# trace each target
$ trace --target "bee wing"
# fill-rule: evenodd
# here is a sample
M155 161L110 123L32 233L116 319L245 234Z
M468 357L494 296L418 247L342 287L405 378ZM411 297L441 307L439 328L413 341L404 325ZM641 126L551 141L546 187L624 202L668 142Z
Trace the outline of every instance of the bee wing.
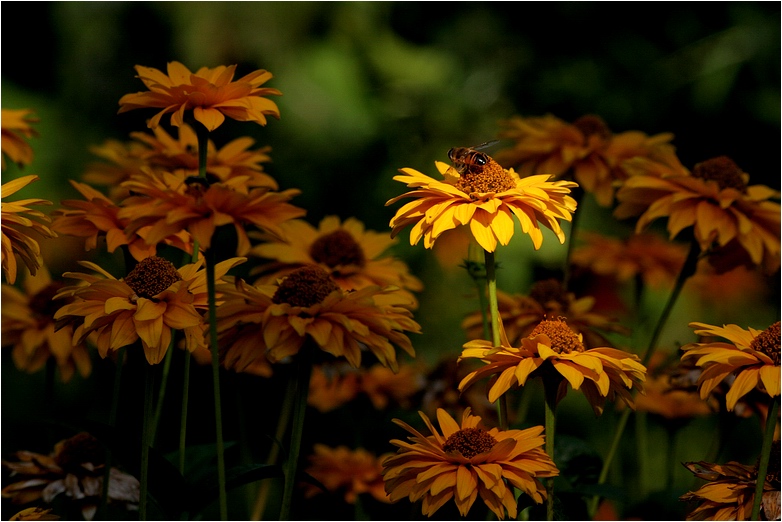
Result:
M480 150L491 147L492 146L499 142L499 140L491 140L470 148L474 150Z

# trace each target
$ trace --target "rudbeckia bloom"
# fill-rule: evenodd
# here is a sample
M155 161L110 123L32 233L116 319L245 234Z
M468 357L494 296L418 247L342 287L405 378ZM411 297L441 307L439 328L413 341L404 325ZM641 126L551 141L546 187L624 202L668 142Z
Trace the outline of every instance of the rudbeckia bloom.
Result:
M57 236L49 228L39 221L49 222L49 218L39 211L31 209L28 205L51 205L50 201L39 199L25 199L16 201L1 201L0 206L0 236L2 247L0 251L2 255L2 267L8 283L12 284L16 281L17 271L17 261L15 256L18 255L27 267L30 273L34 276L41 263L41 251L37 240L30 236L30 232L34 232L46 238L52 238ZM31 183L39 179L37 175L29 175L4 183L0 189L0 198L5 199Z
M35 276L28 276L23 280L23 292L10 285L2 284L2 345L12 347L12 358L16 367L31 374L42 369L51 357L55 360L63 382L68 382L77 370L82 377L87 377L92 369L90 356L84 343L72 344L73 329L68 325L56 331L53 317L59 304L53 297L63 285L52 280L46 267L42 266Z
M6 166L6 156L12 161L20 165L26 165L31 163L33 158L33 151L29 143L24 139L38 136L37 131L31 127L31 123L37 123L38 119L30 116L34 111L27 109L16 110L8 109L2 109L0 120L0 147L2 151L2 169L5 170Z
M743 253L753 265L763 265L771 273L779 267L780 245L780 204L769 199L779 199L780 193L763 185L749 185L749 177L729 158L722 156L698 163L691 172L681 165L672 148L662 150L653 158L635 158L626 162L625 166L631 175L617 193L618 205L613 215L621 219L639 215L635 233L641 232L652 222L661 217L668 217L667 229L672 239L685 229L691 228L702 252L707 253L728 248Z
M397 372L398 366L394 344L411 356L415 354L411 343L405 332L420 332L420 327L412 318L412 313L401 305L393 287L381 288L373 285L350 293L340 289L324 270L316 266L305 266L294 271L277 285L249 286L240 281L235 285L220 285L217 289L225 295L225 301L217 310L218 328L224 364L240 371L259 358L268 357L270 362L276 363L299 352L305 341L311 340L323 351L335 357L344 357L354 367L360 366L362 349L368 348L380 363Z
M412 293L422 290L423 286L420 280L411 274L403 261L382 254L396 242L385 234L366 230L364 224L355 218L348 218L343 222L336 216L326 216L320 223L317 229L303 220L291 220L280 225L285 235L285 241L270 238L251 249L250 254L274 261L258 267L252 273L265 273L256 283L270 283L304 265L317 265L324 269L340 287L346 290L356 290L372 285L383 286L396 285L410 302L413 309L417 306L417 300Z
M415 502L422 499L422 513L430 517L452 497L462 517L466 516L478 496L501 521L507 515L514 520L517 515L517 506L513 486L528 495L537 503L542 503L546 496L545 487L536 479L557 476L559 472L551 459L542 448L544 441L542 426L521 430L485 429L479 416L472 416L468 407L459 424L443 409L436 410L441 432L436 429L426 415L419 412L432 435L426 436L404 422L394 418L395 423L413 435L407 442L396 439L390 442L400 450L383 462L383 474L390 500L396 502L406 497Z
M581 334L575 334L563 319L543 320L528 336L522 339L520 347L512 347L501 328L501 346L495 348L490 341L476 340L467 342L459 359L476 358L482 360L486 365L468 374L459 385L460 392L485 376L492 376L489 386L488 398L492 403L514 386L524 386L528 378L539 376L544 379L554 379L558 384L557 402L566 395L568 383L575 390L581 390L598 416L602 413L606 399L612 400L618 395L628 406L635 407L629 390L636 388L642 392L647 370L639 361L637 356L617 349L604 347L585 349Z
M498 244L507 245L514 234L514 216L519 220L523 232L529 235L535 249L539 249L543 240L541 224L554 232L561 244L566 239L558 220L571 221L576 205L575 200L567 195L576 184L569 181L548 181L549 175L537 175L521 178L512 170L505 170L491 159L481 171L461 173L443 162L434 162L446 181L438 181L413 169L404 168L392 179L405 183L413 190L389 200L386 206L405 198L415 198L398 210L390 222L392 239L407 225L413 225L410 234L410 245L416 245L423 236L425 248L431 248L441 234L460 225L468 225L474 238L485 251L494 252Z
M178 270L167 260L154 256L141 261L124 279L118 280L94 263L86 262L80 264L100 274L65 273L64 277L81 280L84 284L63 288L54 298L73 297L75 302L61 306L54 317L63 324L75 324L73 342L78 343L90 336L97 346L101 356L105 358L110 350L115 350L133 343L140 339L148 362L157 365L163 358L170 344L173 329L184 331L187 350L191 351L204 344L202 311L207 309L205 269L200 269L203 257L196 263L184 266ZM215 276L218 283L230 268L243 260L234 258L215 265Z
M584 115L570 124L552 115L541 117L515 117L503 122L499 137L514 140L511 148L498 151L494 158L503 166L516 168L521 177L538 174L551 174L556 178L567 176L577 182L582 189L593 194L599 205L608 207L613 204L616 187L628 176L622 163L632 157L649 155L660 146L670 141L674 135L667 133L650 136L638 131L631 131L613 134L604 121L597 115Z
M385 492L381 462L387 455L377 456L362 448L352 450L345 446L332 448L322 444L315 444L313 454L309 456L310 464L305 471L323 485L329 493L343 493L345 502L355 504L359 494L368 493L377 500L386 503L390 502ZM308 483L306 487L305 497L309 498L321 492L320 488Z
M426 383L424 375L415 367L411 365L405 365L400 367L398 372L393 372L389 369L381 365L374 365L361 373L360 390L367 395L375 408L381 410L387 407L391 402L408 407L410 398L425 387Z
M511 294L498 290L497 294L499 314L504 326L510 345L515 345L530 334L539 323L548 317L558 317L563 316L568 318L568 326L577 334L582 334L585 348L606 346L609 342L601 332L629 333L628 329L609 318L592 310L596 301L593 296L576 297L574 293L565 291L561 283L554 278L535 282L527 295ZM483 318L480 310L468 315L461 324L470 339L482 338Z
M348 364L339 362L335 364L321 364L313 366L309 384L308 405L323 413L331 411L351 401L357 397L360 389L360 378L358 369L352 367Z
M105 450L101 444L88 433L82 432L70 438L58 442L49 456L28 451L19 451L14 454L15 460L3 460L2 465L11 471L11 477L19 480L8 485L2 489L2 497L11 499L14 504L26 504L40 499L49 504L59 495L63 494L79 505L85 518L91 521L101 500L105 462ZM130 510L136 508L139 501L139 481L134 477L111 467L108 494L109 502L123 505Z
M272 78L272 74L262 69L252 72L233 82L236 65L212 68L202 67L194 73L181 63L174 61L167 64L167 75L157 69L139 65L135 66L138 76L150 91L124 95L119 101L120 107L118 114L141 108L162 108L148 123L149 128L156 128L164 114L172 113L170 121L173 126L180 126L184 123L185 113L192 109L194 119L202 124L211 132L222 124L226 116L239 121L252 121L265 126L267 114L279 118L279 111L276 104L263 96L282 94L276 89L260 87Z
M714 388L730 375L736 376L726 396L726 405L729 411L733 409L739 399L754 389L758 389L771 397L780 395L780 321L761 331L750 328L746 330L734 324L719 327L697 322L690 323L690 327L696 328L695 333L699 335L721 337L730 342L709 342L688 344L682 347L684 353L681 358L683 362L692 362L703 369L697 383L700 388L700 396L704 400Z

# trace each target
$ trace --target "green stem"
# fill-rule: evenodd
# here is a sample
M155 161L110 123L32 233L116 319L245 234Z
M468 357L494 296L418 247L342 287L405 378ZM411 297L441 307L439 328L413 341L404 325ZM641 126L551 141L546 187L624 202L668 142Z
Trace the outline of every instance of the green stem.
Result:
M190 373L190 365L192 357L190 351L185 348L183 375L182 398L180 421L179 448L178 459L178 467L180 474L184 475L187 423Z
M110 435L114 436L113 430L116 424L119 400L121 378L125 354L125 347L120 347L117 353L111 405L109 415L108 424L112 431ZM110 480L110 471L112 466L113 454L110 442L106 446L104 470L101 498L99 509L99 520L107 520L106 513Z
M545 427L545 451L554 462L554 448L556 425L556 410L557 388L558 384L549 379L544 381L544 385ZM548 521L554 521L554 477L546 478L545 485L547 494L546 503L546 513Z
M285 472L285 482L280 516L280 520L290 520L290 515L294 489L296 484L296 475L303 432L303 428L309 389L309 384L312 368L312 348L306 341L298 353L298 372L296 378L296 395L294 401L293 422L288 459Z
M645 498L650 488L649 481L650 477L649 442L647 416L645 412L638 412L635 416L635 428L636 454L638 462L639 476L639 498Z
M162 410L166 393L167 382L173 355L174 340L175 336L172 331L171 339L164 361L161 382L152 425L150 431L150 443L154 446L156 438L156 434L159 421L162 414Z
M754 500L752 510L751 520L755 521L759 520L763 492L768 469L770 456L773 444L773 439L780 407L780 395L773 398L772 403L766 418L766 424L761 452L759 459Z
M152 419L153 385L153 366L146 362L145 367L144 394L144 410L142 428L141 462L140 485L139 516L140 520L147 520L148 492L149 451L150 443L150 435Z
M488 289L492 340L493 347L498 347L501 345L500 334L500 319L498 307L497 288L495 260L494 252L484 251L486 270L486 277ZM497 401L496 405L498 413L499 428L502 430L508 430L508 413L507 398L506 394L502 394Z

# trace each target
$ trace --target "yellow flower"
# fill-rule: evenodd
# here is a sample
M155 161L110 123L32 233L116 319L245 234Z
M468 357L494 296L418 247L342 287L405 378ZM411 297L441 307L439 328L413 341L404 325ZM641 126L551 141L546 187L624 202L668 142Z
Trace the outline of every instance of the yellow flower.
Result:
M691 227L702 252L706 253L727 248L742 251L753 265L762 265L771 273L779 267L780 243L780 204L769 200L779 199L780 193L763 185L748 185L749 177L729 158L722 156L697 164L691 172L682 166L672 149L662 149L654 158L635 158L624 163L630 175L616 195L620 203L613 214L620 219L640 215L636 227L636 233L642 232L651 222L661 217L668 217L667 229L672 239L684 230ZM735 260L733 266L740 263Z
M383 288L372 286L351 292L342 291L323 269L312 265L297 269L276 285L249 286L239 282L235 285L222 285L217 289L225 295L226 301L217 309L218 327L225 366L240 371L259 358L267 357L273 364L297 353L308 338L324 351L335 357L345 357L354 368L360 365L362 348L368 348L380 363L396 371L398 366L394 345L414 357L413 347L405 332L420 332L420 327L413 319L410 310L401 306L393 287Z
M110 350L115 350L133 343L140 339L148 362L155 365L162 360L171 342L172 329L184 330L187 349L191 351L204 344L202 311L207 309L205 269L199 269L203 263L203 256L197 263L186 265L178 270L165 259L153 256L141 261L124 279L118 280L94 263L86 262L80 263L101 275L65 272L64 277L82 280L85 284L62 288L55 298L73 296L74 302L61 307L53 317L65 324L75 324L73 343L79 343L90 335L104 359ZM244 260L233 258L215 265L215 275L218 282L230 268Z
M393 285L399 287L401 292L411 303L411 308L417 308L417 301L412 292L422 291L423 286L420 280L411 274L403 261L383 254L394 242L388 235L366 230L363 223L355 218L348 218L343 222L336 216L326 216L320 223L317 229L303 220L291 220L280 225L285 235L285 241L268 238L265 242L253 247L249 254L275 261L255 268L252 273L266 273L256 283L270 283L304 265L316 265L326 270L337 284L345 290L357 290L371 285L384 286Z
M272 78L272 74L264 70L257 70L233 82L236 65L211 68L203 67L194 73L181 63L174 61L168 63L166 75L158 69L135 65L138 76L150 91L124 95L119 102L120 106L119 113L141 108L162 108L148 123L148 128L156 128L163 114L172 113L170 121L173 126L182 126L186 111L192 110L194 119L202 124L211 132L222 124L226 116L239 121L253 121L261 125L266 125L266 114L279 118L279 111L276 104L263 96L282 94L277 89L260 87Z
M695 333L699 335L722 337L730 342L713 342L691 343L681 347L684 352L681 358L683 362L694 361L703 371L697 381L701 398L705 399L714 388L730 375L736 376L726 396L726 405L729 411L733 409L739 399L756 388L771 397L780 396L780 322L778 321L765 330L759 331L752 328L746 330L734 324L718 327L696 322L690 323L690 327L696 328Z
M557 317L564 316L568 318L568 326L577 334L582 334L584 345L588 348L610 344L601 331L628 334L627 329L609 318L593 311L596 299L591 296L576 298L574 293L565 291L559 281L554 278L535 282L532 286L528 295L508 294L498 289L497 294L499 312L510 345L515 345L530 334L539 323L548 317ZM470 339L476 339L483 336L482 315L480 310L470 314L463 320L462 325Z
M9 520L13 521L20 520L60 520L60 517L52 513L52 509L46 509L38 507L33 507L24 509L12 516Z
M501 346L495 349L490 341L476 340L467 342L459 359L480 358L486 365L468 374L459 385L460 392L485 376L492 376L489 387L488 398L492 403L514 386L524 386L528 378L538 376L559 382L557 401L565 396L568 383L575 390L582 391L597 415L601 414L606 399L612 400L618 395L628 406L635 407L629 390L636 388L642 392L647 370L635 355L612 348L599 348L585 349L581 334L575 334L562 319L541 321L529 336L522 339L520 348L512 347L501 328Z
M37 123L39 119L29 116L34 112L29 109L14 110L10 109L2 109L0 121L0 147L2 150L2 170L5 170L6 166L5 160L6 156L12 161L20 165L26 165L31 163L33 159L33 152L31 147L24 139L38 136L37 131L31 127L31 123Z
M88 377L92 368L90 356L84 343L72 345L73 329L68 325L56 331L54 317L58 302L51 301L53 297L63 285L52 280L46 267L42 266L35 276L28 276L23 283L24 293L11 285L2 284L2 345L12 347L12 357L16 367L29 373L33 373L43 368L50 357L55 359L63 382L68 382L77 370L82 377Z
M302 217L306 211L287 202L301 192L296 189L288 189L281 192L272 191L267 188L253 188L244 193L236 190L228 183L211 183L199 177L184 177L184 173L174 173L162 172L160 176L138 176L121 184L134 194L123 201L118 217L127 220L126 234L131 234L145 227L144 237L148 244L156 244L183 231L187 231L203 250L209 248L216 228L223 225L234 225L238 240L237 255L245 255L251 248L245 225L253 225L266 232L281 237L285 234L279 225L290 219Z
M385 492L381 461L391 454L378 457L363 448L352 450L345 446L332 448L322 444L314 444L314 454L309 456L310 465L305 471L322 484L331 493L339 492L344 494L345 503L354 504L361 493L368 493L377 500L386 503L390 502ZM309 498L322 491L320 488L308 483L305 497Z
M552 230L562 244L565 240L565 235L560 226L558 219L570 221L577 204L568 194L576 184L568 181L547 181L550 175L538 175L521 178L512 170L505 170L487 156L488 163L480 170L471 170L460 175L458 171L442 162L435 162L437 168L447 181L438 181L413 169L404 168L392 179L405 183L414 190L389 200L387 206L407 197L415 198L397 211L390 223L393 238L407 225L413 225L410 234L410 245L416 245L423 236L425 248L431 248L441 234L460 225L468 225L473 236L485 251L494 252L498 244L507 245L514 234L514 215L520 223L523 232L530 236L535 249L539 249L543 240L540 224Z
M41 253L38 241L29 235L30 232L35 232L46 238L52 238L57 236L48 227L37 220L50 221L41 211L30 209L28 205L51 205L49 201L41 199L26 199L15 201L1 201L0 235L2 243L2 267L8 283L12 284L16 281L17 269L16 254L20 257L32 275L35 275L36 271L41 264ZM40 178L35 175L29 175L2 184L0 191L0 198L5 199Z
M544 442L542 426L521 430L484 429L480 417L471 415L469 409L465 410L460 425L444 409L438 409L437 417L442 433L438 432L426 415L419 412L432 435L425 436L401 420L394 419L395 423L414 435L406 442L395 439L390 442L399 448L398 452L383 462L383 474L390 500L394 503L408 496L412 503L422 499L422 513L430 517L443 505L453 498L462 517L466 516L478 496L501 521L507 515L514 520L517 515L517 504L513 491L513 486L528 495L538 504L546 498L545 487L536 479L557 476L559 472L550 458L542 449Z
M26 504L40 499L51 504L55 497L63 493L80 506L85 519L91 520L96 511L101 499L105 462L105 451L102 445L88 433L82 432L70 438L58 442L49 456L28 451L19 451L14 454L15 460L2 461L3 466L11 471L11 477L18 477L23 480L9 484L2 489L2 497L11 499L14 504ZM129 510L138 508L140 484L136 478L111 467L108 494L109 502L123 505Z
M681 501L699 502L699 505L686 515L686 520L750 520L753 506L758 475L757 466L746 466L734 461L722 465L702 461L698 462L688 462L683 465L697 477L708 482L695 491L688 492L680 497ZM776 440L773 445L761 501L760 520L780 520L780 494L779 465L780 461L779 440Z
M540 117L514 117L502 123L503 128L499 134L500 138L514 140L512 147L498 152L496 156L497 161L504 166L516 168L522 177L537 174L552 174L555 178L570 174L567 179L573 179L587 192L592 193L600 206L609 206L613 204L616 187L628 176L622 164L626 159L639 156L645 157L673 138L673 134L667 133L650 136L638 131L629 131L614 135L601 118L594 115L584 115L571 124L551 115Z

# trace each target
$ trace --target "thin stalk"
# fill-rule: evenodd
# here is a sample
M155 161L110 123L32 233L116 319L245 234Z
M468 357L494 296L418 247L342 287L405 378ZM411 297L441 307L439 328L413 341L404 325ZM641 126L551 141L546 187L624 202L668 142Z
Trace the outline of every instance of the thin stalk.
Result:
M139 513L140 520L147 520L148 490L149 453L150 443L150 435L152 419L153 383L153 366L146 362L145 367L144 394L144 410L142 426L142 435L141 458Z
M184 477L187 422L189 390L190 369L190 365L192 357L190 351L185 348L183 371L182 402L180 420L179 448L178 459L178 470Z
M649 443L647 416L645 412L637 412L634 418L635 422L635 428L636 454L638 462L639 476L639 498L645 498L650 488L649 482L650 474Z
M759 520L763 492L769 465L770 455L773 443L773 439L780 407L780 396L774 397L766 419L766 424L758 466L758 473L752 510L751 520L755 521Z
M493 347L499 347L501 343L500 338L500 320L498 306L497 291L497 287L494 252L484 251L486 271L486 279L488 288L492 341ZM508 410L506 394L502 394L497 401L496 405L498 413L499 426L501 430L508 430Z
M284 490L280 515L280 520L286 521L290 519L290 515L294 489L296 484L296 473L300 452L310 379L312 368L312 348L306 341L298 353L298 366L296 378L296 393L294 401L293 421L288 459L285 472Z
M166 391L169 372L173 355L174 340L175 336L172 331L171 340L164 360L160 388L152 424L150 431L150 444L155 445L157 428L162 412Z
M117 353L112 395L112 401L109 414L108 424L112 431L112 438L116 422L118 409L121 379L126 347L120 347ZM111 443L106 446L103 482L102 487L101 499L99 507L99 519L106 519L106 511L108 502L108 498L110 479L110 471L112 466L113 454L111 447Z
M544 393L545 397L544 401L545 413L545 450L553 462L554 459L554 448L556 425L556 408L557 386L550 381L544 382ZM554 521L554 477L546 478L545 485L547 495L546 502L546 513L548 521Z

